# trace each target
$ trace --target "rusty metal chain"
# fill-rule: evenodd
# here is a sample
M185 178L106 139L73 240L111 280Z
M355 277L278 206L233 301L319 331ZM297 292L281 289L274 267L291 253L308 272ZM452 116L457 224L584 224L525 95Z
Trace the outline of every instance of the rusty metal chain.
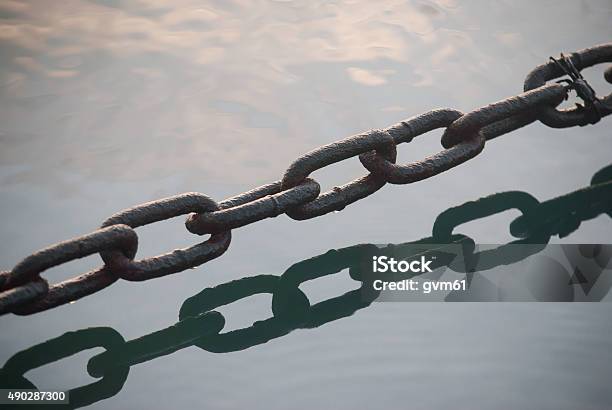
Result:
M132 366L171 354L186 347L195 346L212 353L228 353L247 349L286 335L297 329L313 329L333 321L348 317L371 305L378 292L364 297L365 280L362 274L364 265L370 263L372 255L385 255L401 259L412 257L417 252L436 256L431 268L447 267L458 272L470 272L486 270L494 266L516 263L520 259L505 251L506 245L490 250L474 253L476 241L465 235L452 233L457 226L472 220L493 215L511 208L518 208L523 214L510 223L511 234L520 239L509 244L538 242L544 238L545 244L552 235L565 236L578 229L581 223L605 213L612 217L612 164L594 174L589 186L556 198L541 202L528 193L517 191L501 192L445 210L435 219L431 236L407 243L383 245L361 244L333 250L293 264L281 275L264 274L238 279L205 289L184 301L179 311L179 320L174 325L131 340L126 341L116 330L108 327L95 327L72 331L14 354L0 369L0 385L4 388L37 389L25 376L26 372L92 348L101 347L105 350L90 358L87 364L87 372L97 380L85 386L70 390L70 408L82 407L115 395L122 389ZM222 333L226 320L220 312L212 310L258 294L272 295L271 317L255 322L251 326ZM312 305L308 297L299 287L304 282L346 271L361 287ZM457 248L452 245L460 245L461 260L457 261ZM519 252L522 259L529 257L532 252ZM542 249L535 247L534 253Z
M143 281L193 268L222 255L230 246L231 230L284 213L296 220L308 219L341 209L374 193L386 184L405 184L425 179L460 165L482 152L486 142L538 120L551 127L568 127L595 123L612 112L612 94L598 98L579 72L585 68L612 61L612 44L604 44L576 52L536 67L526 78L523 93L482 107L465 114L453 109L432 110L381 130L373 130L320 147L300 157L289 166L281 180L254 189L218 203L201 193L187 193L143 204L120 212L107 219L97 231L49 247L30 255L8 272L0 272L0 315L11 312L24 315L42 311L73 301L101 290L118 280ZM142 260L135 260L138 240L135 228L189 213L185 226L190 232L199 235L211 235L209 239L193 246ZM320 185L308 176L316 170L357 156L369 174L321 194ZM416 162L402 165L396 164L396 146L438 128L445 128L442 138L443 151ZM102 267L63 282L50 286L40 275L45 269L99 252L104 263ZM556 108L567 97L570 90L575 90L585 103L575 108L561 111ZM571 79L551 84L546 82L567 74ZM527 212L524 219L531 221L542 216ZM603 76L612 84L612 70L608 69ZM518 221L515 230L524 229ZM559 227L559 233L570 228Z

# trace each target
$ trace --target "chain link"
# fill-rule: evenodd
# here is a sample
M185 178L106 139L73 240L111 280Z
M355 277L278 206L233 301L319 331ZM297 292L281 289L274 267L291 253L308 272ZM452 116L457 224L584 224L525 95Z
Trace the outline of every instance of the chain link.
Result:
M502 120L531 111L540 106L550 106L555 107L560 104L567 95L566 87L559 84L549 84L505 99L474 110L458 119L448 126L442 138L442 144L445 148L449 148L455 145L470 135L486 126L493 124L498 121Z
M128 225L115 225L98 230L86 235L56 244L32 254L20 262L9 272L3 274L1 290L8 289L0 294L0 313L5 313L12 310L16 313L20 311L38 311L38 307L56 306L87 295L97 291L113 283L117 278L102 268L88 273L77 278L59 283L47 289L46 280L42 285L39 274L44 271L60 264L106 250L115 249L124 257L131 259L136 254L138 243L138 238L136 234ZM39 292L46 288L47 292Z
M195 234L202 235L210 233L217 233L247 225L264 219L277 216L298 205L315 200L320 192L320 185L314 180L307 178L296 186L283 191L273 194L268 195L246 203L207 213L195 213L190 215L185 224L188 230Z
M3 388L24 388L28 385L32 388L37 388L24 378L24 374L29 371L89 349L101 347L107 351L120 348L125 344L124 338L114 329L107 327L94 327L66 333L64 335L32 347L11 357L0 371L0 380ZM96 402L116 395L122 388L129 374L130 366L113 366L101 379L90 384L69 390L70 405L62 407L77 408L87 406Z
M395 162L396 154L395 143L390 133L380 130L373 130L368 133L352 136L336 142L323 146L305 154L292 163L285 173L282 180L281 189L288 189L298 184L306 178L310 173L327 166L372 150L376 150L389 161ZM304 205L298 206L286 212L289 217L298 220L308 219L343 209L346 206L370 195L385 185L385 179L369 174L363 177L354 180L340 187L336 187Z
M184 249L177 249L169 253L136 261L118 252L101 252L101 257L111 272L124 279L132 281L142 281L178 272L198 266L223 254L229 246L231 241L231 232L227 230L213 235L206 241ZM124 224L134 228L194 212L218 211L219 207L215 201L205 195L197 193L186 193L142 204L120 212L112 216L102 223L102 227L111 226L117 224Z
M368 152L360 155L360 161L371 173L392 184L407 184L425 179L450 169L476 156L484 149L485 139L478 129L464 134L464 141L459 141L453 146L437 154L428 157L423 160L404 165L398 165L388 160L375 152ZM460 111L446 109L439 109L411 118L391 128L397 130L402 125L405 129L405 133L396 133L394 139L396 144L409 141L422 134L437 128L450 126L464 116Z
M455 167L478 155L484 148L485 142L539 120L550 127L565 127L595 123L602 117L612 113L612 94L598 98L579 72L585 68L612 61L612 43L581 50L535 68L526 78L523 93L477 109L465 114L453 109L432 110L382 130L375 130L349 137L316 149L300 157L289 166L281 180L254 189L218 203L203 194L188 193L143 204L120 212L107 219L99 230L46 248L24 259L9 272L0 272L0 313L31 314L70 302L101 290L121 278L132 281L142 281L190 269L220 256L229 248L232 230L283 213L296 220L308 219L341 209L376 192L387 183L404 184L426 179ZM560 199L566 209L562 215L553 214L541 206L523 210L525 214L512 225L512 231L531 238L534 225L537 233L543 229L562 236L571 231L581 219L598 213L609 206L609 202L603 201L585 207L584 202L602 194L610 195L610 186L599 186L572 197L573 202ZM186 229L197 235L211 234L208 240L190 247L150 258L135 260L138 241L134 228L187 214ZM321 194L319 184L308 176L322 168L357 156L369 174ZM396 146L437 128L445 128L442 138L443 151L419 161L403 165L396 164ZM39 276L47 268L99 252L104 262L103 266L72 279L50 286ZM556 110L571 90L576 91L586 104L569 110ZM453 231L439 222L433 236L449 237ZM565 74L569 75L568 85L545 83ZM612 83L612 70L607 69L603 77ZM281 303L278 295L275 304ZM547 205L555 210L557 205Z
M605 97L596 98L593 109L581 106L569 109L559 110L549 105L543 105L537 108L539 120L547 126L555 128L563 128L575 126L582 126L598 122L601 117L612 114L612 92ZM586 68L599 64L612 62L612 42L578 51L567 57L578 72ZM566 74L559 65L551 60L549 63L538 66L527 75L524 85L524 91L533 90L544 85L548 81L558 78ZM582 78L580 82L572 81L569 87L577 90L586 83ZM608 69L604 77L611 84L612 75Z

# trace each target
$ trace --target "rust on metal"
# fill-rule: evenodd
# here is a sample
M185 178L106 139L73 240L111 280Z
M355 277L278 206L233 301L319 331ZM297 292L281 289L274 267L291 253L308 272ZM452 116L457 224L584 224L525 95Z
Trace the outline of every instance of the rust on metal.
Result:
M27 257L8 272L0 272L0 313L30 314L68 303L101 290L121 278L133 281L142 281L194 268L223 254L231 243L231 230L284 213L296 220L308 219L341 209L376 192L387 183L404 184L426 179L464 163L482 152L486 142L538 120L554 128L591 124L612 113L612 94L599 98L580 72L584 69L602 63L612 62L612 42L555 58L531 71L525 80L523 93L482 107L465 114L453 109L435 109L381 130L373 130L322 146L300 157L289 166L281 180L266 184L218 203L206 195L192 192L146 203L117 213L103 222L102 228L89 234L50 246ZM609 193L610 184L597 184L563 201L563 208L551 203L529 209L520 206L535 207L530 198L511 197L525 214L512 224L513 232L531 237L535 230L543 229L562 236L573 230L582 221L604 212L612 216L611 203L600 196ZM138 238L134 228L180 216L189 215L185 224L189 231L199 235L212 234L207 240L193 246L150 258L135 260ZM357 156L369 174L320 194L320 185L308 176L319 169ZM396 146L437 128L446 128L442 137L443 151L416 162L402 165L396 164ZM100 253L104 266L63 282L49 286L39 275L47 269L95 253ZM562 110L556 108L573 89L585 103L577 108ZM452 237L452 228L445 226L443 214L434 228L434 237ZM550 221L540 213L546 207L570 209L564 214L553 214ZM597 197L597 201L587 208L576 202L577 198L589 199ZM565 75L570 76L557 85L546 82ZM608 68L603 76L612 84L612 69ZM272 333L285 331L270 324Z

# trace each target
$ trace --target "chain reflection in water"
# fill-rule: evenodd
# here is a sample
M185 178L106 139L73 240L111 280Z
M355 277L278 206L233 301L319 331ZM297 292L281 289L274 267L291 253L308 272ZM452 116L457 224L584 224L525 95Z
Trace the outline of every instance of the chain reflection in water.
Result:
M88 328L68 333L15 354L8 360L0 371L0 388L28 389L37 388L23 376L28 371L95 347L101 346L106 350L90 359L87 368L90 375L100 379L88 385L69 390L70 403L63 408L79 408L113 396L120 391L127 378L131 366L169 354L189 346L197 346L210 352L221 353L243 350L285 335L296 329L311 329L348 316L370 305L375 298L364 298L361 291L364 261L369 263L373 254L383 254L400 258L415 256L415 251L436 255L434 268L446 266L454 270L468 273L514 263L532 253L514 253L509 250L511 244L546 244L552 235L566 236L577 229L582 222L606 213L612 217L612 164L595 173L588 187L541 203L531 195L518 191L502 192L448 209L440 214L434 223L432 236L401 244L381 246L370 244L361 244L340 249L333 249L323 254L294 264L281 275L261 275L239 279L207 289L184 301L179 313L179 321L172 326L127 342L112 328ZM522 238L493 250L477 254L474 240L462 234L453 234L454 228L465 222L495 214L514 207L523 213L510 224L511 234ZM221 333L226 320L221 313L211 310L257 294L272 294L272 316L245 328ZM299 286L303 282L347 270L352 279L360 283L359 287L341 295L312 305ZM458 264L453 250L460 247L463 258Z

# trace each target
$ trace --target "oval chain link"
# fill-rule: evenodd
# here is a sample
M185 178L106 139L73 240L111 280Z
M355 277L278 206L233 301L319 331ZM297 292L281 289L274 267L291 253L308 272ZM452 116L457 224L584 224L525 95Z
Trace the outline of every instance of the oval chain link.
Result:
M581 107L559 110L549 105L544 105L537 107L538 119L547 126L554 128L563 128L575 126L582 126L598 122L601 117L612 114L612 92L604 97L596 98L594 110L599 111L595 117L592 111ZM568 58L579 73L583 69L599 64L612 62L612 43L608 43L581 50L571 54ZM560 77L566 74L559 65L552 61L537 67L528 74L524 83L524 90L528 91L544 86L546 82ZM604 78L612 84L612 72L609 68L605 73Z
M374 152L370 152L360 155L361 164L372 173L392 184L406 184L422 180L438 174L454 167L476 156L483 150L485 143L485 137L477 130L472 132L455 145L439 153L409 164L399 165L391 162ZM439 109L414 117L392 127L389 131L394 138L396 144L409 141L422 134L437 128L449 126L464 115L459 111L447 109Z
M118 252L101 252L102 258L110 270L121 278L132 281L141 281L163 276L198 266L223 254L229 246L232 234L228 231L214 234L206 241L184 249L177 249L169 253L136 261ZM216 211L220 208L215 201L205 195L197 193L187 193L142 204L115 214L102 223L102 227L118 224L123 224L134 228L194 212Z
M396 155L395 142L389 133L379 130L373 130L367 133L351 136L339 141L318 148L305 154L292 163L285 173L281 183L281 189L285 190L296 186L301 183L313 172L327 166L369 151L375 150L389 161L394 162ZM287 210L286 214L290 217L297 220L304 220L319 216L342 209L348 205L370 195L385 185L385 180L372 174L354 180L342 186L336 187L320 195L309 203Z

